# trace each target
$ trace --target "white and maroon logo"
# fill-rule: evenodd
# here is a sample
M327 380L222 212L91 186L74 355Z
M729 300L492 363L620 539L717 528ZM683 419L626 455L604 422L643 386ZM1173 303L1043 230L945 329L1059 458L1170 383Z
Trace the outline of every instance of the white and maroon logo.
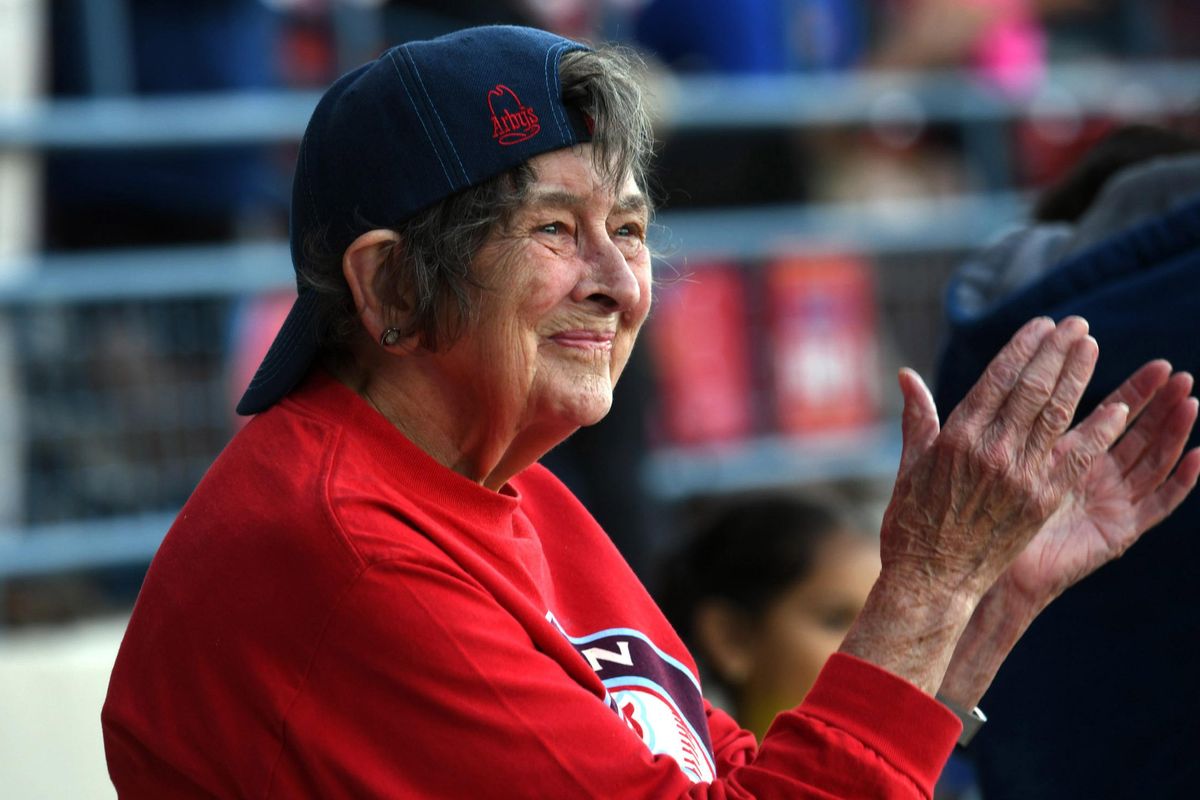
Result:
M487 100L493 126L493 137L503 146L513 145L527 140L538 134L541 130L538 116L531 107L523 105L513 90L506 85L498 84L492 89L488 91Z
M699 683L696 677L685 665L661 650L643 633L630 629L610 629L579 637L568 635L551 613L546 617L570 642L600 678L607 691L609 704L652 753L671 756L685 775L694 782L712 782L716 772Z

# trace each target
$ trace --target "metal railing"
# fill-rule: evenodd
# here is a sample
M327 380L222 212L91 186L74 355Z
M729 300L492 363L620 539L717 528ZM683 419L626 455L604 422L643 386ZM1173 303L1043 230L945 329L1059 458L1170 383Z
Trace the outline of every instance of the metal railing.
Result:
M674 268L701 269L707 259L759 260L785 250L853 246L861 251L890 254L969 250L987 240L1001 227L1022 217L1025 200L1006 183L1008 159L1000 127L1015 118L1109 116L1132 118L1195 113L1200 107L1200 63L1055 67L1038 90L1023 98L1002 95L959 73L670 79L659 89L663 127L677 129L954 124L964 126L967 161L983 164L989 192L954 198L906 201L900 206L881 204L747 208L661 213L654 243ZM286 243L273 241L67 254L40 253L7 260L0 274L0 326L18 319L29 326L69 329L58 317L114 305L140 308L198 298L228 303L293 285ZM0 152L207 148L298 141L318 94L310 92L270 92L135 99L113 98L0 106ZM887 472L897 453L895 438L879 429L855 439L853 460L838 454L848 448L770 439L758 440L739 450L663 450L650 461L645 478L653 491L668 499L725 484L735 488L756 480L815 479ZM17 523L0 530L0 582L9 577L148 560L173 517L171 509L147 506L104 518ZM221 372L214 365L195 381L218 381ZM219 433L214 427L206 439L219 446ZM87 398L70 403L77 411ZM62 390L80 393L79 384Z
M902 72L859 72L823 75L667 78L655 85L661 125L683 130L844 125L1000 122L1023 117L1086 116L1142 118L1148 115L1194 114L1200 106L1200 63L1159 61L1130 64L1102 63L1054 66L1037 86L1025 94L1005 94L960 71ZM0 149L46 149L177 148L299 141L320 92L281 90L146 97L111 97L0 105Z

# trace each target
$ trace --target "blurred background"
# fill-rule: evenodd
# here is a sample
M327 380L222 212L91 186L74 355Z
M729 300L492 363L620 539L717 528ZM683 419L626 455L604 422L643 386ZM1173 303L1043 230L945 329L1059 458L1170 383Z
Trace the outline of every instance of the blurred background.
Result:
M287 205L296 145L323 86L391 44L491 22L530 24L588 40L617 40L642 51L651 65L659 154L655 177L658 303L610 418L552 453L546 462L578 492L646 580L713 503L747 492L796 488L834 496L875 529L900 452L895 368L908 364L929 378L940 351L945 281L966 257L1027 218L1033 200L1109 132L1130 122L1200 132L1200 4L1187 0L452 0L412 2L292 0L0 0L0 765L5 797L110 797L97 718L113 657L144 572L180 505L240 423L232 409L291 303L295 288L286 245Z

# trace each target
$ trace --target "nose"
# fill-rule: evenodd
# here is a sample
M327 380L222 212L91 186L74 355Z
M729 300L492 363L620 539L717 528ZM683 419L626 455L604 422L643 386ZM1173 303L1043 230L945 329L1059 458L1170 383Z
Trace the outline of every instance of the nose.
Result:
M624 313L638 307L642 299L642 286L636 270L639 261L631 262L606 233L602 236L590 237L589 245L580 254L586 266L572 293L572 298L578 302L593 305L603 313Z

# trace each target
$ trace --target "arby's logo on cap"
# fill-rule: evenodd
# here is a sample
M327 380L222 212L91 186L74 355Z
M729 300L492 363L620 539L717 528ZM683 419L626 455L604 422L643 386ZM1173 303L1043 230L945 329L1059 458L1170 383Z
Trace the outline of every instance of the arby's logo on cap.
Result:
M513 145L527 140L538 134L541 129L538 116L531 107L525 106L510 87L498 83L493 89L489 90L487 100L493 126L493 138L500 144L506 146Z

